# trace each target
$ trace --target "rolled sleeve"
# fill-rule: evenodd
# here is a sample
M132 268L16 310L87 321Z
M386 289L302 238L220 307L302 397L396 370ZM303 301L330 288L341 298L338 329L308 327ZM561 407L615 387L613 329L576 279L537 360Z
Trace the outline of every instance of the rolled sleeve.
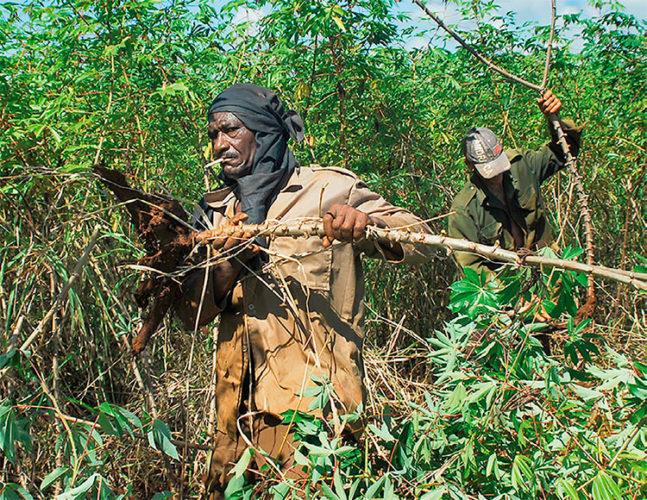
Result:
M351 190L348 204L372 217L381 219L390 229L400 229L412 232L431 234L429 226L418 217L406 210L388 203L385 199L373 191L361 180L357 180ZM372 240L358 243L358 248L368 256L374 258L381 258L390 262L414 264L421 263L430 258L435 254L432 248L424 245L401 244L403 255L402 259L396 260L388 258L382 245Z

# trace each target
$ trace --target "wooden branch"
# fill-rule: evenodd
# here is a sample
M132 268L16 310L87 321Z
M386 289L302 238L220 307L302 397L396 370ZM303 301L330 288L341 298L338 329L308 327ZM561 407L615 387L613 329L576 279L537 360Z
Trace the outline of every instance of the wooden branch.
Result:
M373 226L367 226L364 238L381 243L396 243L413 244L444 248L454 251L472 252L497 262L508 263L520 268L526 265L556 268L578 272L603 279L628 284L639 290L647 291L647 276L641 273L633 273L597 265L535 255L524 257L512 251L502 249L497 246L488 246L466 240L437 235L403 230L378 228ZM234 232L241 231L248 233L253 237L262 236L268 239L279 237L320 237L324 235L322 219L308 219L296 223L247 225L228 227L204 231L196 234L195 241L200 244L208 244L213 239L225 236L231 236ZM251 245L251 239L241 243Z
M545 93L550 66L552 50L552 44L554 37L556 17L556 4L555 0L551 0L551 23L550 34L548 43L543 76L542 81L539 92L543 95Z
M559 144L562 150L567 168L572 178L572 181L575 187L578 201L582 215L585 240L585 247L586 263L592 266L594 262L593 228L592 219L588 202L588 197L584 189L581 177L576 167L576 160L571 153L560 121L557 115L551 114L548 119L556 132ZM588 282L586 310L582 310L581 318L590 317L595 307L596 300L595 295L595 289L593 281L593 277L589 275Z
M556 134L565 159L566 165L571 175L577 194L578 202L582 213L585 238L585 244L586 264L594 265L593 225L587 195L584 189L581 177L576 167L576 160L571 153L559 117L552 113L548 119ZM545 66L540 91L541 95L545 94L550 64L556 19L556 0L551 0L551 23L550 34L547 49ZM592 317L596 304L595 288L593 276L589 274L588 279L587 298L586 302L579 310L576 319L579 323L579 320Z
M541 92L541 87L534 84L512 74L498 66L488 59L483 56L473 48L461 37L452 29L446 25L444 23L441 19L427 8L421 0L412 0L417 5L432 19L464 48L480 61L494 71L496 71L507 79L525 86L537 92Z

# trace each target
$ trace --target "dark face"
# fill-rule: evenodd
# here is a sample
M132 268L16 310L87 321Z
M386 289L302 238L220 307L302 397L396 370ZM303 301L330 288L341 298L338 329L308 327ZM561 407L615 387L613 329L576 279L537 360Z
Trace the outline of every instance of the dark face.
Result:
M223 159L222 164L225 175L230 178L237 179L249 174L253 165L256 147L255 133L249 129L231 112L216 112L209 115L208 133L216 159Z

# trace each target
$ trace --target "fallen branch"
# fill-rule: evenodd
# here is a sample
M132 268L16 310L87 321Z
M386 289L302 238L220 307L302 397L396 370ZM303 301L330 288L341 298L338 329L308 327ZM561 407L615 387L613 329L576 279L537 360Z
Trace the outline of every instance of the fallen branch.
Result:
M431 234L393 229L386 229L368 226L364 238L382 243L403 243L445 248L450 250L476 253L493 261L512 264L517 267L528 265L563 269L582 273L603 279L628 284L639 290L647 291L647 274L615 269L597 265L535 255L522 256L513 251L505 250L497 246L488 246L466 240ZM320 237L324 235L322 219L309 219L294 223L267 223L256 225L229 226L197 233L194 240L200 244L208 244L211 240L225 236L231 236L234 232L243 231L250 234L252 238L260 236L270 239L278 237Z

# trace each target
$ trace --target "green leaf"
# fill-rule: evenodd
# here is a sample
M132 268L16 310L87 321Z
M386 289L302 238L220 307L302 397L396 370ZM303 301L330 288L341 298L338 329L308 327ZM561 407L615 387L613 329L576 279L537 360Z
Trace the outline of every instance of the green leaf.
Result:
M442 500L443 497L447 491L447 489L443 487L441 488L436 488L427 492L421 496L419 500Z
M95 473L88 478L80 485L70 490L64 492L56 497L57 500L77 500L85 497L89 490L93 487L95 482L100 476L99 474Z
M231 470L228 474L233 474L235 478L239 478L243 476L249 465L251 459L253 455L253 451L249 448L245 449L245 450L236 464Z
M21 485L11 482L3 485L0 481L0 500L33 500L33 496L24 488Z
M61 467L56 469L50 473L45 477L41 483L40 488L41 491L45 491L48 487L69 471L69 467Z
M559 483L564 492L566 493L569 499L574 500L580 500L580 496L576 489L570 480L560 479Z
M177 460L179 460L179 458L176 447L171 442L171 433L169 427L163 422L157 419L152 422L152 428L147 435L151 447L160 451Z
M17 349L13 349L9 351L0 355L0 369L1 369L9 365L14 365L17 360L19 351Z
M341 19L338 15L334 14L331 14L331 17L337 26L338 26L341 31L346 32L346 29Z
M599 471L593 481L592 488L592 495L594 500L622 500L622 496L619 488L614 479L603 471Z
M171 498L175 496L175 493L168 491L163 491L154 494L151 500L165 500Z
M187 86L182 82L178 82L167 85L164 85L158 89L156 93L162 97L169 96L174 96L177 92L185 93L189 90Z
M321 485L321 490L323 494L324 497L330 500L341 500L330 488L327 484L323 483Z
M18 432L17 427L15 413L12 406L8 403L3 403L0 407L0 447L9 461L13 463L15 458L15 448L14 441L16 441Z
M489 458L487 463L486 470L486 477L488 477L491 475L493 470L497 467L497 457L496 453L492 453Z
M234 477L229 481L225 490L225 498L227 499L240 498L240 494L244 489L246 482L244 475L239 477Z
M378 492L387 476L388 475L383 475L385 476L382 476L376 481L368 487L365 493L365 498L378 498Z
M288 494L290 490L290 485L285 483L280 483L280 484L272 486L269 492L273 494L273 500L283 500Z
M517 455L513 461L512 474L512 487L519 491L529 491L535 480L535 476L531 468L531 462L529 458L523 455Z

